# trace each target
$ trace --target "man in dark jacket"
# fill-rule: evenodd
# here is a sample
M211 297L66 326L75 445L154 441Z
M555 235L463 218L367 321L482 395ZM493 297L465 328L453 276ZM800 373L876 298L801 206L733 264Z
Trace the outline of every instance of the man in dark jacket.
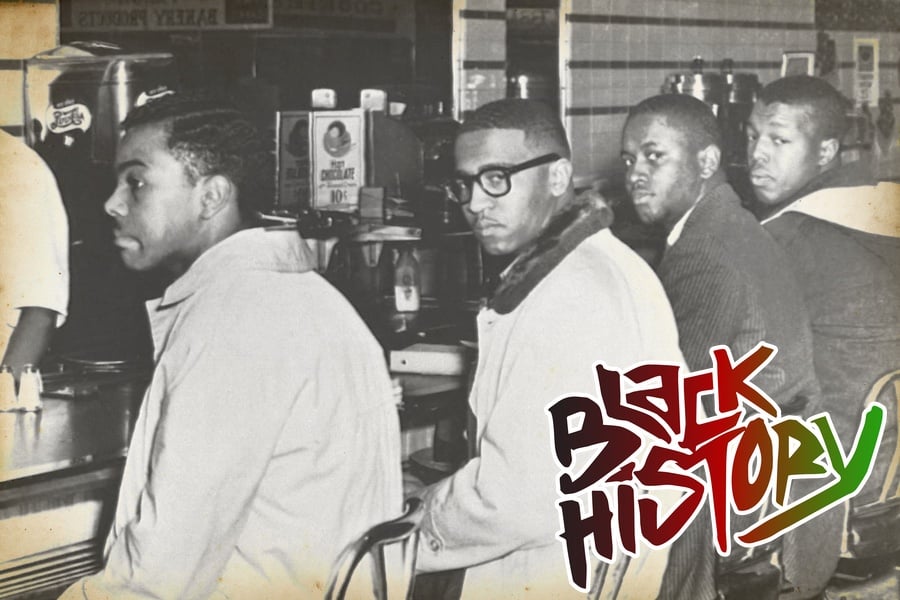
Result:
M806 76L792 76L775 81L763 89L748 122L748 151L751 179L758 200L769 210L764 226L785 249L804 294L812 325L815 364L823 395L823 406L830 414L842 440L853 440L866 399L878 382L900 368L900 213L900 185L888 183L877 184L857 165L841 163L840 140L845 130L846 99L824 80ZM868 482L853 501L862 505L883 498L882 487L897 496L897 483L886 480L897 439L896 393L888 394L886 424L877 461ZM820 540L817 563L836 565L840 548L841 522L830 539ZM811 580L807 584L825 585Z
M720 168L721 144L717 121L708 106L691 96L665 94L645 100L632 109L623 132L623 159L627 168L626 184L640 219L645 223L659 225L667 230L667 245L658 272L675 311L683 353L692 371L711 367L710 346L727 344L738 357L763 340L780 348L773 362L753 380L777 403L792 412L805 412L805 405L816 396L810 333L800 290L795 283L783 252L739 201Z
M674 309L682 351L691 370L711 368L710 347L725 344L739 357L764 341L779 348L773 360L753 381L781 407L784 414L794 413L807 416L817 407L818 389L813 366L812 339L802 297L782 251L748 211L744 210L720 167L721 139L716 119L708 106L691 96L666 94L650 98L632 108L622 134L622 156L627 170L625 182L641 221L663 227L669 235L658 273ZM692 568L694 587L683 590L678 597L707 598L715 594L712 580L715 560L705 517L701 514L671 552L669 571ZM736 547L719 568L723 570L748 562L750 553ZM737 532L757 520L758 514L731 517ZM718 583L720 589L727 587L724 577Z

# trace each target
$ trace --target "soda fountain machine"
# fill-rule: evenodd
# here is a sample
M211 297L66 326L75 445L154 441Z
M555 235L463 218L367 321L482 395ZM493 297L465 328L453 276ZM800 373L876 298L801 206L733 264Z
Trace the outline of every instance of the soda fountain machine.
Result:
M77 42L41 53L26 61L24 93L26 140L46 161L56 177L69 221L71 292L68 320L55 338L53 350L58 354L94 359L103 362L149 356L150 343L143 301L154 292L153 278L126 271L112 240L112 223L102 206L115 186L113 164L122 122L132 108L174 90L174 57L167 53L127 54L120 47L99 42Z

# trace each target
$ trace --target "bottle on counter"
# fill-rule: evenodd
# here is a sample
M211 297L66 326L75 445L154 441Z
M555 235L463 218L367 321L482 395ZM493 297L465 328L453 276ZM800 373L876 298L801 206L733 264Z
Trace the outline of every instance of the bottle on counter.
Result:
M394 283L395 307L398 312L417 312L420 308L420 281L419 264L410 245L401 249L394 270Z
M0 368L0 411L8 411L19 410L16 394L14 376L12 370L9 366L4 364Z
M40 372L34 365L26 364L21 375L19 386L18 402L20 410L31 411L40 411L43 407L41 398L42 382Z

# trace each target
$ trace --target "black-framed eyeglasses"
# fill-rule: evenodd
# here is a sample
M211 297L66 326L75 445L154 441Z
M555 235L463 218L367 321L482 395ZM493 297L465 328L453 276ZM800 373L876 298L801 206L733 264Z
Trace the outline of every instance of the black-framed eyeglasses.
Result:
M457 174L444 185L450 199L461 205L467 205L471 200L474 183L477 182L483 191L492 198L499 198L509 193L511 189L511 176L516 173L563 158L554 152L537 157L516 165L506 166L489 165L484 167L477 173L473 175Z

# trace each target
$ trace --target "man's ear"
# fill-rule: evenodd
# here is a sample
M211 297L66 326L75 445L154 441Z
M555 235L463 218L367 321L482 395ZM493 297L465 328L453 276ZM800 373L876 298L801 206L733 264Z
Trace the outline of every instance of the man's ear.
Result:
M820 166L825 166L835 159L840 149L840 144L838 139L834 138L830 138L821 141L819 145L819 154L817 164Z
M223 175L213 175L205 178L201 183L201 217L205 219L210 219L237 199L237 188L229 178Z
M714 175L719 168L721 157L721 150L716 144L711 144L697 152L697 157L700 170L700 175L703 180L708 179Z
M562 196L567 190L570 184L572 177L573 168L569 159L561 158L550 164L548 172L548 181L551 194L555 196Z

